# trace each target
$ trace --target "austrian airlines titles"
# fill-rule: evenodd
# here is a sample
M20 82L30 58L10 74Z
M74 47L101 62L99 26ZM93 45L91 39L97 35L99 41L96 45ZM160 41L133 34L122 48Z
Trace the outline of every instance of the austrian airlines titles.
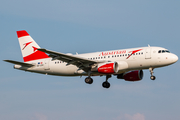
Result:
M47 49L41 48L24 29L20 31L17 31L17 34L22 54L24 62L22 62L11 60L4 60L4 61L15 64L13 68L20 70L32 72L49 75L64 76L87 76L84 81L88 84L92 84L93 82L92 76L106 76L106 80L101 84L105 88L109 88L110 86L108 79L112 77L112 75L117 77L117 79L123 79L127 81L140 81L143 77L143 69L149 69L151 75L150 78L151 80L155 80L155 76L153 74L153 70L156 68L167 66L172 64L178 61L178 57L174 54L169 52L170 51L166 49L161 47L150 47L152 46L145 47L126 49L98 52L83 54L75 54L77 55L70 54L66 54L59 52L52 51Z

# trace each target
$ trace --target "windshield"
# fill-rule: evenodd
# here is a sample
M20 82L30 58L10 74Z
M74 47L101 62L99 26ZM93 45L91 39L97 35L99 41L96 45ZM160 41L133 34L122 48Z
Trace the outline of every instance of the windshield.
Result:
M158 53L171 53L167 50L159 50Z

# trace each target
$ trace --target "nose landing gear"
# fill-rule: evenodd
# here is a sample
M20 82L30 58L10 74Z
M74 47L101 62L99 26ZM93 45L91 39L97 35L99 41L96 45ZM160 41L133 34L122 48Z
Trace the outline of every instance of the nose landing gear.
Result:
M153 76L154 71L153 73L154 68L150 67L152 68L149 68L150 74L151 74L150 78L151 80L155 80L156 78L157 77Z

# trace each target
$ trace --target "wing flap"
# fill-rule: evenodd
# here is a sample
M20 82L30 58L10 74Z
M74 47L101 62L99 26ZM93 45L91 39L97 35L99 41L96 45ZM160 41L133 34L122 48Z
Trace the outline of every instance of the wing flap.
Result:
M4 60L2 61L8 62L13 64L22 65L20 66L31 67L35 65L31 64L22 62L20 62L12 60Z

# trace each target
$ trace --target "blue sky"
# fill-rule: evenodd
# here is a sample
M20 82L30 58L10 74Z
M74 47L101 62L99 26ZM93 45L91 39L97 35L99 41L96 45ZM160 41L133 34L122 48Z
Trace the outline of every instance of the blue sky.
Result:
M144 70L144 76L143 80L136 82L129 82L117 79L115 76L109 79L111 85L111 89L105 89L100 86L106 77L93 77L94 81L92 85L85 84L84 77L65 77L49 76L15 70L11 64L3 62L4 59L10 59L22 61L22 58L16 33L17 30L26 30L36 41L41 47L65 53L82 53L99 51L120 49L147 46L147 45L164 47L179 56L180 32L180 1L176 0L169 1L167 0L153 0L149 1L141 0L130 0L126 1L118 0L93 0L89 1L79 0L33 0L29 1L21 0L0 0L0 51L1 55L0 94L0 119L5 120L57 120L61 119L66 120L138 120L167 120L171 119L176 120L180 120L180 103L179 70L180 64L179 62L167 67L155 69L154 71L157 78L155 81L150 80L150 74L148 70Z

